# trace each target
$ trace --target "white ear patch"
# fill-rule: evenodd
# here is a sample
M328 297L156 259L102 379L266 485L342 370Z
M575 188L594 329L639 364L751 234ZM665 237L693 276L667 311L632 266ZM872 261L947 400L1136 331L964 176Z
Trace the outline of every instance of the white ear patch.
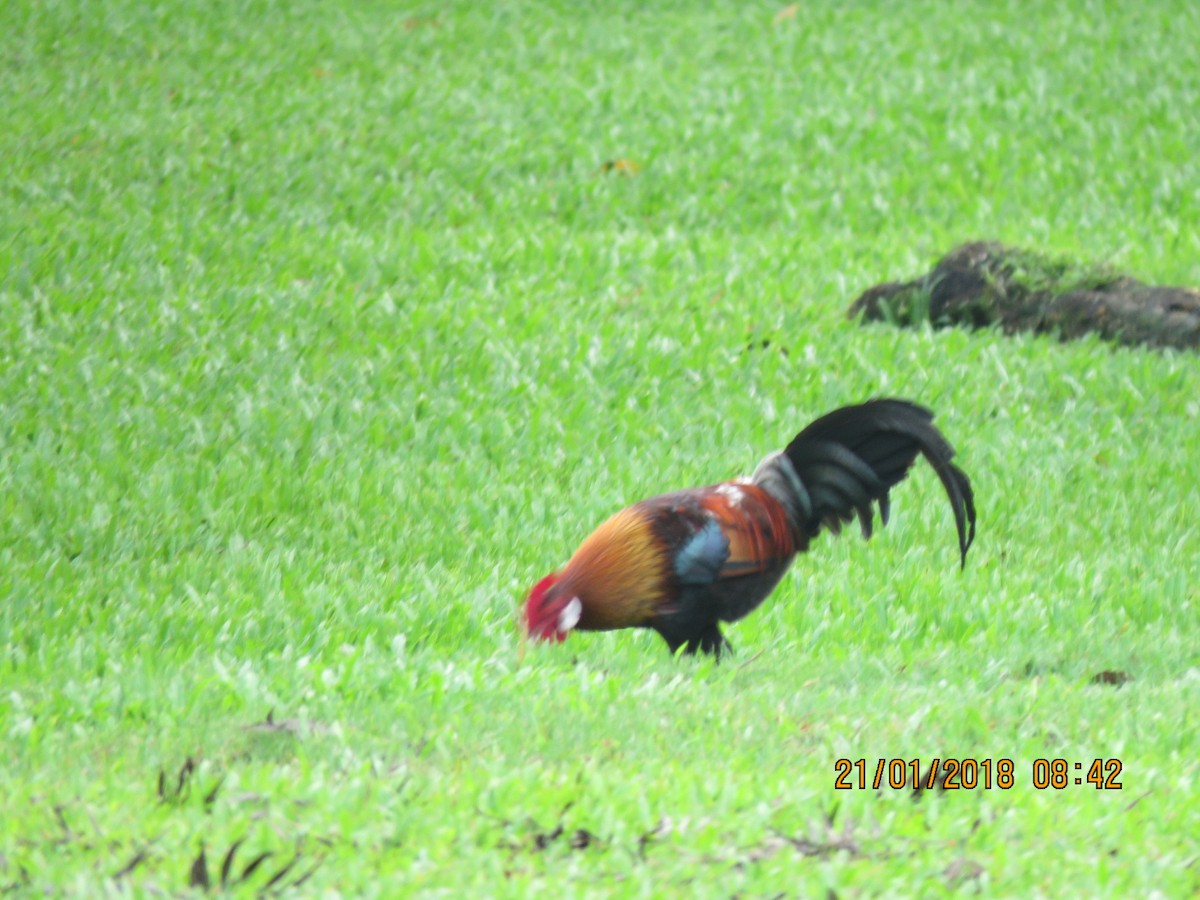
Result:
M558 619L557 626L558 631L564 633L569 631L576 626L581 617L582 611L582 603L578 597L573 597L565 606L561 612Z

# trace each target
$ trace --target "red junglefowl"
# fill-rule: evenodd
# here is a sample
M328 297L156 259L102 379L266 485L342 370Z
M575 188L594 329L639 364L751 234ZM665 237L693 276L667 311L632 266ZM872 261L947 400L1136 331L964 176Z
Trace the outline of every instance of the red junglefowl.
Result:
M920 406L900 399L878 399L830 412L803 429L784 450L765 457L750 478L656 496L622 510L597 527L562 568L534 585L523 610L524 633L540 640L564 640L572 629L595 631L635 627L654 628L675 652L720 654L729 647L718 626L745 617L770 594L793 561L825 527L835 533L857 516L865 539L871 537L875 502L885 526L889 511L888 490L905 478L918 453L923 454L937 473L949 497L957 529L962 566L974 537L976 518L969 478L950 461L955 451L932 423L933 413Z

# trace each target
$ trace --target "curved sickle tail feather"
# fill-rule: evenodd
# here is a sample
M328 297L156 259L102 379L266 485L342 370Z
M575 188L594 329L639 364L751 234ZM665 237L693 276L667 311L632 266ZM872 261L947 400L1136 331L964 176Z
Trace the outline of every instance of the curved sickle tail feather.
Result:
M801 431L783 451L794 472L763 472L776 493L783 484L789 489L791 505L814 537L823 525L838 534L842 525L858 517L864 537L870 538L873 528L873 503L878 501L881 523L886 526L889 513L889 490L905 478L918 453L925 456L943 484L954 512L962 567L975 536L976 515L971 484L965 473L951 462L956 451L932 423L934 413L921 406L898 399L879 399L839 409L818 419ZM760 469L760 473L775 461L770 457Z

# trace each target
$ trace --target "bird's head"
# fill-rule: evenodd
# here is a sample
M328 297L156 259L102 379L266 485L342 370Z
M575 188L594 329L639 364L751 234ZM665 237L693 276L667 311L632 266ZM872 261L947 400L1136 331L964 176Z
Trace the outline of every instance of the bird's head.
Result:
M526 634L537 640L547 640L564 641L571 630L578 624L583 610L581 600L560 581L559 573L552 573L539 581L531 590L524 607L522 624Z

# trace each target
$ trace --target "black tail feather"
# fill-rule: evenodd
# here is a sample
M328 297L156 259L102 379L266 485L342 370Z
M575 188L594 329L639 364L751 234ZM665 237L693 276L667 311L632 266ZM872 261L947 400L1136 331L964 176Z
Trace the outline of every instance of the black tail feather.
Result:
M839 409L814 421L794 438L785 451L811 502L810 530L815 535L822 525L836 531L857 516L865 538L872 534L872 502L878 502L882 525L888 524L889 490L906 476L918 453L925 456L943 484L954 512L962 566L975 536L976 515L971 484L965 473L951 462L956 451L932 424L933 414L928 409L904 400L880 399Z

